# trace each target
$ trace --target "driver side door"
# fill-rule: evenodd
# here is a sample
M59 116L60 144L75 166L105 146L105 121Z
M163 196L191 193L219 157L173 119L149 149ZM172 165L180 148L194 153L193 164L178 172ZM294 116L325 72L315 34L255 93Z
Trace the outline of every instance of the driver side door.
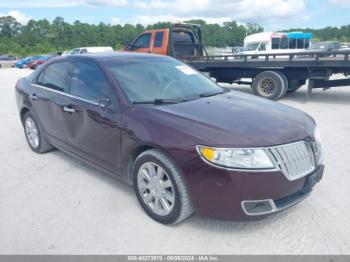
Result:
M131 50L129 51L135 52L148 53L152 53L151 41L152 35L151 33L146 33L141 35L132 43L131 48Z
M68 78L68 95L64 106L63 125L68 143L71 151L82 157L114 174L120 175L121 166L120 153L121 117L119 110L118 101L105 74L97 64L83 61L76 61L72 63L72 68Z

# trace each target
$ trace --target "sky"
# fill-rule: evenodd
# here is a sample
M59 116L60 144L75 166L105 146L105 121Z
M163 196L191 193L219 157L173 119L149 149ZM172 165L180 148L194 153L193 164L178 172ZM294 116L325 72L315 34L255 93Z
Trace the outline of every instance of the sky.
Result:
M226 21L234 20L240 23L257 23L265 28L265 31L277 31L292 28L320 28L328 26L338 26L350 24L350 0L0 0L0 16L10 15L16 18L20 23L25 24L31 19L47 19L51 21L59 15L66 21L71 23L77 20L88 23L95 24L102 22L108 24L123 24L127 23L148 25L161 21L170 21L175 22L193 19L203 19L210 23L217 23L221 24Z

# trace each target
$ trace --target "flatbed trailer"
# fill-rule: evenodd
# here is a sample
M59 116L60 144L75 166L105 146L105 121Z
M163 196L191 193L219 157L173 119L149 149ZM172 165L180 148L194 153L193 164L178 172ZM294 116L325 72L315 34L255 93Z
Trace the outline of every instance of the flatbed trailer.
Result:
M148 30L142 33L129 45L125 47L125 51L154 53L171 56L182 61L222 83L229 83L246 84L250 85L256 95L264 97L268 99L277 100L284 96L288 92L294 92L302 86L307 83L308 90L307 95L311 95L312 89L317 88L322 88L327 89L332 87L350 85L350 79L346 76L350 75L350 51L322 52L310 52L302 51L298 53L293 53L241 55L226 55L212 56L208 54L202 42L202 33L199 25L187 24L174 24L168 29L162 29ZM335 74L343 74L345 79L335 80L331 80L331 76ZM246 81L247 78L252 80Z
M294 92L308 81L308 90L307 94L311 95L312 89L317 88L328 89L332 87L350 85L350 78L346 77L350 74L350 51L338 51L325 53L311 52L276 54L242 55L202 56L177 57L179 59L200 71L208 73L210 77L215 78L217 82L228 83L247 84L252 86L256 94L265 97L272 99L278 99L285 95L286 92ZM335 74L343 74L345 79L334 80L330 80L331 76ZM280 89L280 93L272 95L276 89ZM253 79L249 82L240 80L247 78ZM282 77L284 81L278 81L278 76Z

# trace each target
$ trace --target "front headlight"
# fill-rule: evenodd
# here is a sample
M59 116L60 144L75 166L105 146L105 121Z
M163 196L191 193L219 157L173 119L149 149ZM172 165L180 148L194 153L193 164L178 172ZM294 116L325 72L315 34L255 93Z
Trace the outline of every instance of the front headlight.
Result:
M235 149L221 148L217 148L202 146L196 146L199 153L204 159L213 164L223 167L237 169L273 169L274 165L264 149Z
M316 125L314 132L315 144L315 153L316 161L318 165L323 164L323 153L324 149L323 147L323 143L319 130Z

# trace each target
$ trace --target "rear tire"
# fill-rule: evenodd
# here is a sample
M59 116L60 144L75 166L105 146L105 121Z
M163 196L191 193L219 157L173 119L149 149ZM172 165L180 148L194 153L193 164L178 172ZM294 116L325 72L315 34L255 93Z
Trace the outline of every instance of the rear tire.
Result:
M23 120L23 125L26 139L28 143L28 144L33 151L40 154L43 153L53 150L53 146L51 146L44 135L43 129L42 128L40 124L33 114L29 111L24 115Z
M304 85L305 85L306 80L305 82L305 80L289 80L288 83L288 88L287 92L290 93L294 92L299 89Z
M146 213L153 219L162 224L175 224L184 220L193 213L193 209L190 195L180 170L171 158L161 151L156 149L150 149L139 155L135 161L133 168L133 179L134 189L139 202Z
M285 96L286 92L287 93L289 86L289 81L285 74L281 72L278 72L282 77L283 78L285 83L285 87L284 90L276 100L278 100Z
M252 87L255 94L255 95L272 100L277 100L283 96L286 93L287 89L287 84L285 75L283 73L274 71L264 71L256 76L254 80L253 79Z

